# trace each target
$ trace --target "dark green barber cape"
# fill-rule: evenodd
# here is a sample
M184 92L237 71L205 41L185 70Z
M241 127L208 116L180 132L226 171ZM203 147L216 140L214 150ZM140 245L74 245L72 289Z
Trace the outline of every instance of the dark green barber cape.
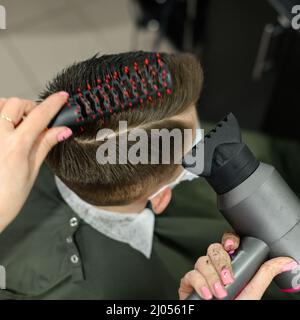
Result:
M0 290L0 299L178 299L177 291L181 277L192 268L198 257L205 254L210 243L219 242L223 233L231 229L216 209L215 195L203 179L198 179L191 182L184 182L175 188L173 199L165 213L156 217L152 252L150 260L128 245L109 238L97 231L80 219L62 199L55 185L53 175L47 167L43 166L33 189L21 213L16 219L0 236L0 264L6 268L7 290ZM299 162L299 144L247 133L244 138L258 157L263 161L274 164L298 193L299 191L300 167L294 164ZM264 298L297 299L299 295L282 293L273 283Z

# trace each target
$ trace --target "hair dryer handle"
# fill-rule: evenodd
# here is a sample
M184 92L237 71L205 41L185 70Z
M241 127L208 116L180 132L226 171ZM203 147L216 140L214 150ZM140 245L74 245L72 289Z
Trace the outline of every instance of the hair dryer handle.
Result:
M230 285L226 286L226 289L229 295L223 300L233 300L242 290L252 278L258 270L259 268L268 257L269 253L269 247L262 241L258 239L251 237L246 237L242 239L240 247L234 257L232 261L233 274L235 279L234 283ZM194 292L186 300L201 300L201 298L198 294Z

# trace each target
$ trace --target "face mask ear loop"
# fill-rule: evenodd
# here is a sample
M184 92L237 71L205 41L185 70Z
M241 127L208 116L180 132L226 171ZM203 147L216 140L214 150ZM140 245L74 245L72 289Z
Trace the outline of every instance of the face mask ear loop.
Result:
M184 169L180 175L171 183L166 185L161 188L147 199L150 200L151 200L161 192L167 187L174 187L180 183L182 179L188 172L189 175L189 171L185 169ZM198 136L199 141L202 139L202 130L198 128L197 127L196 136ZM195 141L194 144L194 145L199 142L198 141ZM196 177L198 176L194 175L196 179ZM197 140L197 138L195 139ZM187 180L189 180L188 178Z
M170 185L166 185L161 188L156 192L148 198L148 200L152 200L154 198L165 189Z
M166 185L161 188L147 199L150 200L151 200L165 189L168 187L171 187L171 189L173 185L175 185L179 184L182 178L186 173L188 171L184 170L183 171L172 183Z

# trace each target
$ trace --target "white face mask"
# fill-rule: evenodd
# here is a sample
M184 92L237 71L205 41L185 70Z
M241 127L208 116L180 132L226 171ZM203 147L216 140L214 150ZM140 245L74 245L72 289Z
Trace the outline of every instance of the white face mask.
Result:
M166 185L161 188L147 199L150 200L151 200L168 187L172 189L176 187L179 184L184 181L191 181L197 178L198 178L198 176L192 173L185 169L184 169L182 173L171 183ZM196 137L193 143L193 147L199 142L202 140L202 130L200 129L196 129Z

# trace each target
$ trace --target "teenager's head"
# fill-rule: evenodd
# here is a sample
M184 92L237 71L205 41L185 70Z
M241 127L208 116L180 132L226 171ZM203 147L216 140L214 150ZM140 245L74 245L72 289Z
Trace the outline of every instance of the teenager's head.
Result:
M178 129L192 128L194 133L197 126L197 115L195 107L200 94L203 80L203 74L199 63L195 57L189 54L171 54L161 53L160 58L170 71L172 79L172 89L171 94L164 94L160 97L153 97L152 101L145 102L143 108L133 108L134 111L129 110L116 113L104 124L99 121L90 124L84 132L75 132L72 138L59 144L52 149L47 158L47 162L57 176L82 199L96 206L120 207L136 203L146 203L148 198L163 186L173 182L183 169L177 164L99 164L96 158L97 149L104 142L96 140L97 132L105 127L117 131L119 126L119 121L127 121L128 132L136 128L144 129L150 134L151 129ZM136 62L142 62L153 53L139 51L117 54L97 56L85 61L75 64L64 70L52 81L48 85L46 90L42 93L41 98L45 98L52 93L59 91L67 91L71 95L76 93L78 87L83 88L89 83L92 87L97 85L97 79L102 78L117 67L121 69ZM166 188L152 199L152 205L157 213L163 210L171 198L171 192L170 188ZM174 160L174 153L170 158Z

